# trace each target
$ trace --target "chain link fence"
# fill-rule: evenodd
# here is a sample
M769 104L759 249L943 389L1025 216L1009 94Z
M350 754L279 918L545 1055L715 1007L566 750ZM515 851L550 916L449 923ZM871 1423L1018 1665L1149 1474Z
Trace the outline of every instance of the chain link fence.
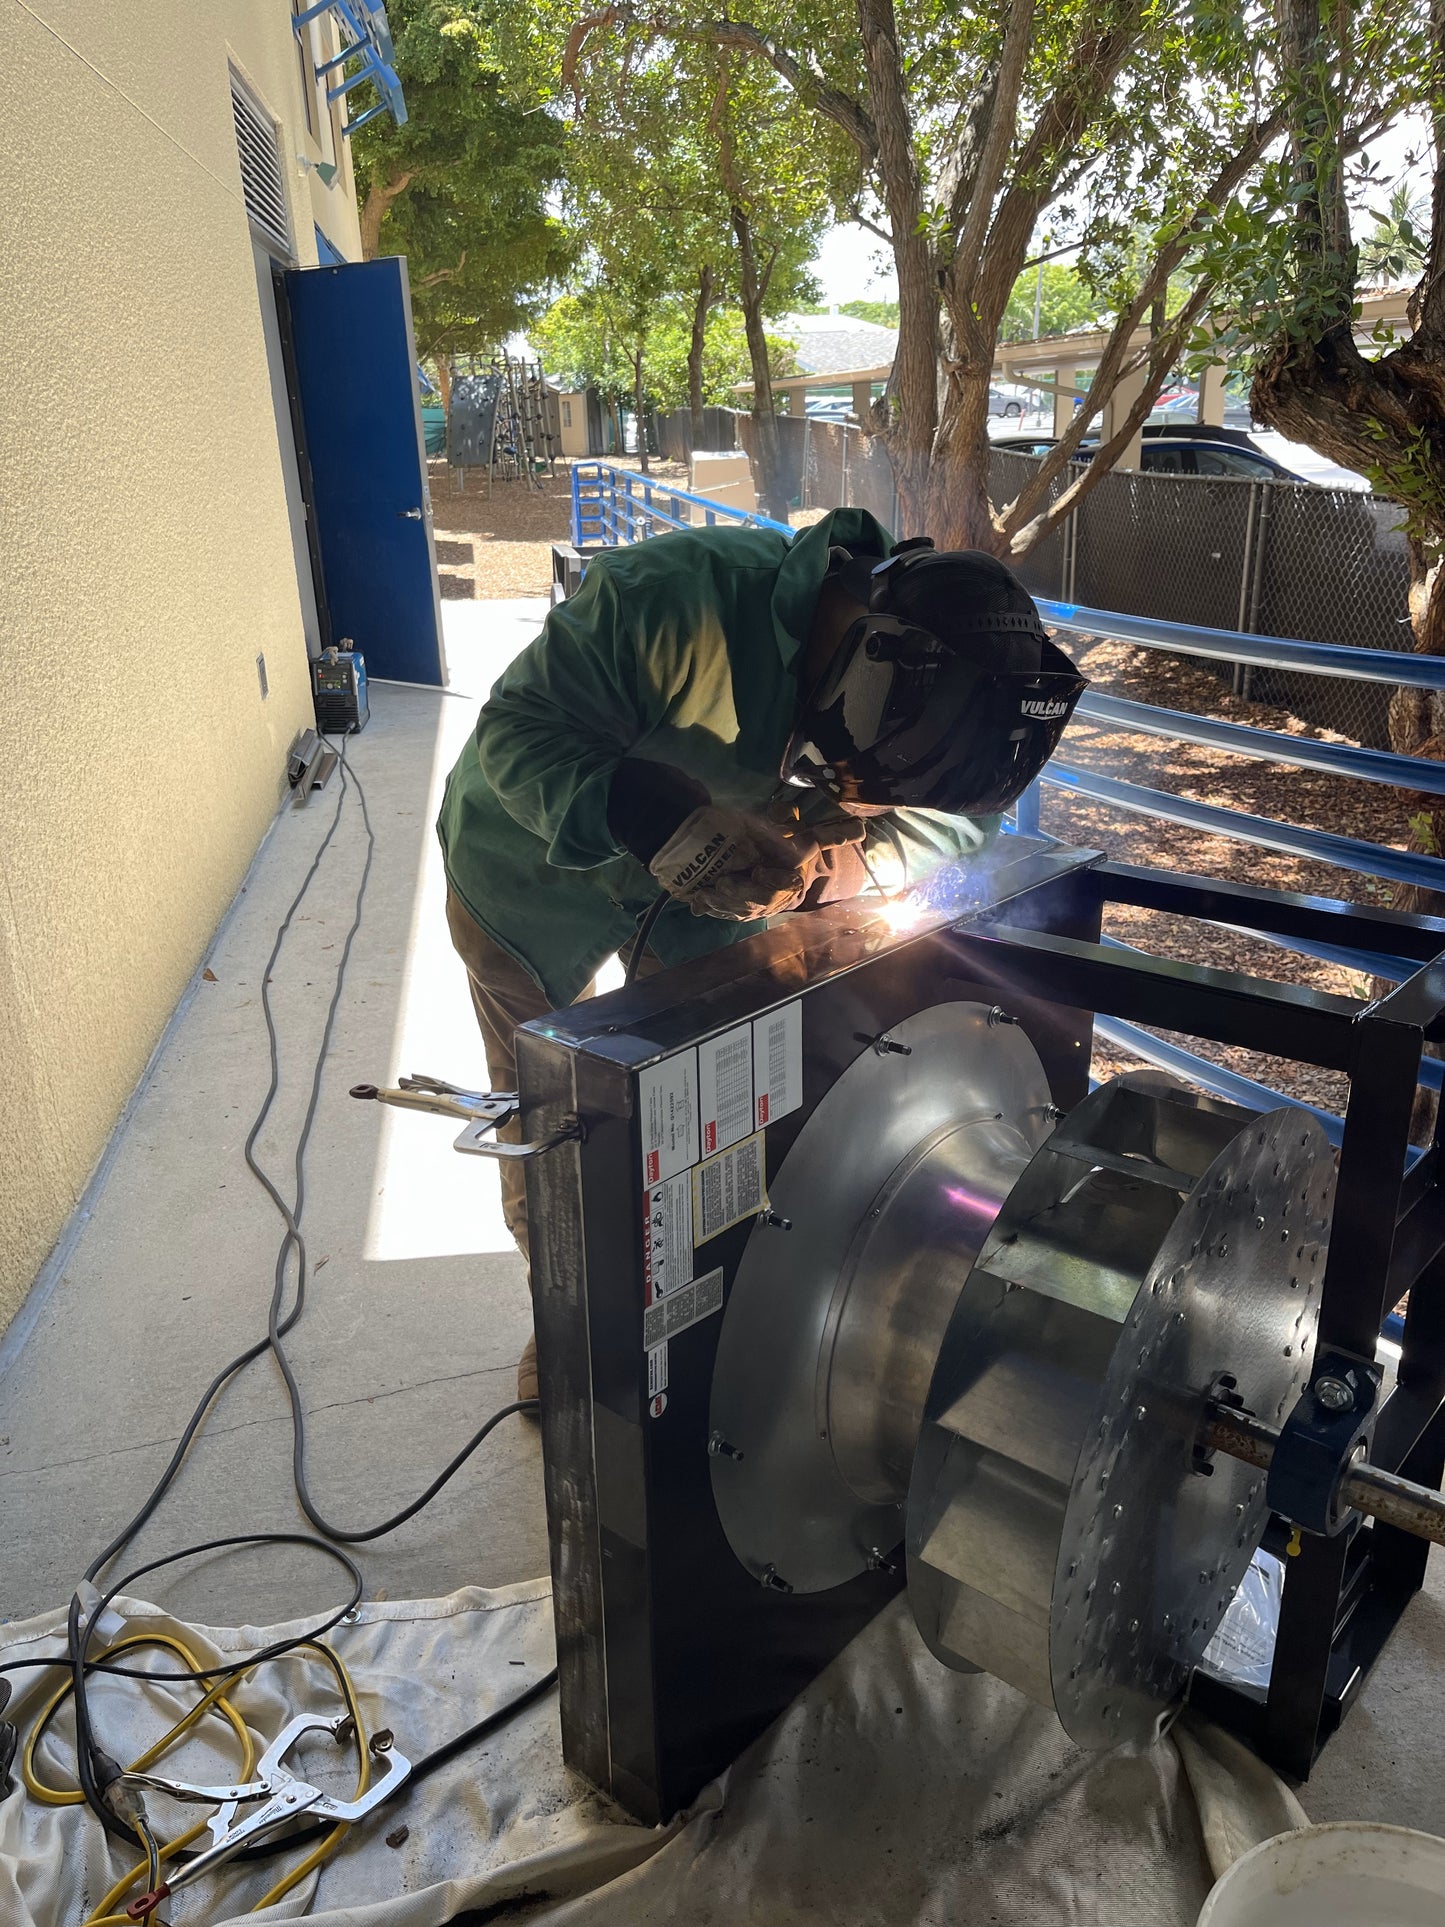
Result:
M1414 646L1408 617L1409 559L1398 506L1369 494L1300 483L1115 471L1102 479L1073 513L1015 567L1026 586L1038 596L1170 621L1328 643L1407 652ZM809 515L844 505L866 508L890 529L898 527L896 493L888 460L878 440L845 423L782 415L778 420L785 487L795 509ZM1189 658L1242 696L1285 708L1306 722L1338 732L1367 747L1388 748L1389 689L1382 685ZM1038 469L1043 458L995 448L990 464L990 496L996 510L1013 500ZM741 446L753 456L752 417L734 416ZM1054 501L1073 477L1066 473L1049 486Z
M1037 595L1176 622L1361 647L1407 651L1414 645L1408 619L1409 559L1398 506L1359 492L1283 481L1193 477L1115 471L1104 478L1048 540L1016 566L1022 581ZM1309 723L1337 731L1368 747L1387 748L1389 689L1382 685L1190 659L1229 682L1237 694L1285 708ZM1043 459L996 449L990 468L990 494L997 509L1013 499Z

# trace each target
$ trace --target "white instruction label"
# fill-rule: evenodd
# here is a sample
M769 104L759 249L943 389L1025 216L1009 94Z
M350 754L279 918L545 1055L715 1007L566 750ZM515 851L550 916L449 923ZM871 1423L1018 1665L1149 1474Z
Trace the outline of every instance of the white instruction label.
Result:
M649 1303L691 1280L694 1274L691 1173L685 1171L650 1188L645 1195L644 1248L645 1303Z
M702 1148L703 1156L725 1149L753 1130L753 1047L750 1025L745 1024L701 1045L698 1050Z
M650 1357L658 1349L665 1349L667 1340L721 1309L723 1300L723 1271L719 1268L672 1293L645 1310L643 1320L643 1344Z
M765 1133L759 1132L701 1164L692 1172L693 1206L693 1237L699 1245L732 1225L761 1212L766 1202L764 1175Z
M802 1002L795 1001L753 1022L753 1077L756 1127L760 1129L798 1108L802 1101Z
M645 1182L649 1187L695 1164L700 1156L697 1093L697 1052L691 1048L639 1073L639 1093Z
M666 1391L668 1386L668 1346L666 1340L647 1351L648 1393L650 1398Z

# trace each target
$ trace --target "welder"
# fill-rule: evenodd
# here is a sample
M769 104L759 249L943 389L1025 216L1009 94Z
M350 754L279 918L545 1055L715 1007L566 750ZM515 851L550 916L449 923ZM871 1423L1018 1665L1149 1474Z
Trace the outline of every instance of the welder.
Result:
M908 889L941 863L980 853L997 831L1000 815L1044 767L1085 682L1046 634L1035 603L1003 564L984 553L936 551L926 537L896 544L866 511L840 508L790 539L777 530L718 526L679 531L591 556L580 591L551 610L538 637L500 676L450 777L438 825L448 877L448 927L467 969L494 1089L516 1089L515 1027L588 993L599 964L637 939L640 923L665 891L644 967L666 967L764 928L770 919L869 892ZM525 1258L528 1254L523 1171L501 1165L504 1217ZM535 1345L530 1341L518 1368L518 1397L536 1397Z

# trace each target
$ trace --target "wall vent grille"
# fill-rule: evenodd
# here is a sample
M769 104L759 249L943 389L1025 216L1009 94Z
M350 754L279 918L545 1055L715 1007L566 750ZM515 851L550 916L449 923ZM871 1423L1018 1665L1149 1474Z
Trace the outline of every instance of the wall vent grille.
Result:
M260 234L291 259L293 253L277 127L237 75L231 72L231 96L245 205L250 221Z

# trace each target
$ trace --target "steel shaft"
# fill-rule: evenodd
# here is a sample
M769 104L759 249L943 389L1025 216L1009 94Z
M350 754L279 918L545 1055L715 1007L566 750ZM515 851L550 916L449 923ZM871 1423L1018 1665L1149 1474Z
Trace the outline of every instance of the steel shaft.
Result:
M1445 1495L1366 1463L1357 1463L1346 1475L1340 1487L1340 1502L1385 1523L1445 1546ZM1270 1466L1281 1434L1251 1415L1213 1405L1201 1435L1202 1445L1267 1471Z

